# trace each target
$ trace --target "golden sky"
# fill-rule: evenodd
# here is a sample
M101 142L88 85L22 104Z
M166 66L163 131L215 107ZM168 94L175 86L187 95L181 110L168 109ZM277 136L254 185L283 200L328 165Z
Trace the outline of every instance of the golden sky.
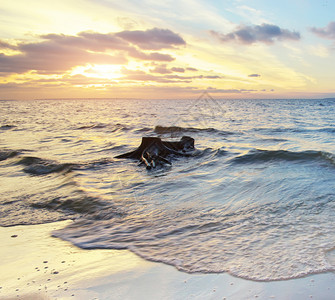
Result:
M0 99L81 98L193 98L206 90L217 98L318 98L335 96L335 87L333 83L335 60L334 50L335 34L335 4L330 1L284 0L280 2L261 0L204 1L196 0L173 1L93 0L61 0L57 1L43 0L2 0L0 6Z

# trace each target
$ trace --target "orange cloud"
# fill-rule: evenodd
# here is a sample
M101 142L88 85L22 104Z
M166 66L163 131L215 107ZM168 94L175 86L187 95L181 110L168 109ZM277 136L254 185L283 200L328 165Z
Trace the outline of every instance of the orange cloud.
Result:
M186 43L179 35L175 33L170 30L166 29L153 28L149 30L143 31L125 31L115 34L119 37L145 50L159 50L168 48L172 48L178 46L186 45Z
M144 81L162 83L189 83L196 79L219 79L223 77L216 75L208 75L186 76L182 76L174 74L171 74L173 70L176 72L181 72L179 68L175 68L167 69L165 65L160 67L162 69L154 69L154 73L161 74L157 75L149 74L141 70L129 70L125 68L121 71L125 75L124 79L136 81Z
M0 40L0 49L9 49L19 51L19 54L11 55L0 53L0 72L5 74L12 73L24 73L30 71L35 71L42 74L49 73L49 74L67 71L77 66L89 64L125 64L131 59L150 61L163 61L170 62L175 59L169 54L157 52L157 50L174 48L179 46L187 44L179 35L169 30L155 28L144 31L126 31L115 33L109 33L105 34L94 32L82 32L75 36L59 34L49 34L39 36L39 40L34 42L26 42L18 41L17 44L9 44L8 42Z

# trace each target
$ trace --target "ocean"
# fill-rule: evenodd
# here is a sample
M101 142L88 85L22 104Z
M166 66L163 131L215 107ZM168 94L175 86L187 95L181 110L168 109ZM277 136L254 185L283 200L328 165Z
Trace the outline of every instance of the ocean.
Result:
M214 99L205 93L200 99L180 100L107 99L72 99L21 101L0 101L0 226L29 225L72 219L72 223L64 229L52 232L53 236L66 240L84 249L127 249L148 260L173 265L179 270L190 273L227 273L242 278L260 281L287 280L315 273L335 272L335 99L302 100L238 100ZM196 151L189 157L169 157L171 163L148 170L136 160L115 158L115 156L134 150L140 145L142 137L154 136L173 141L178 140L184 135L194 137Z

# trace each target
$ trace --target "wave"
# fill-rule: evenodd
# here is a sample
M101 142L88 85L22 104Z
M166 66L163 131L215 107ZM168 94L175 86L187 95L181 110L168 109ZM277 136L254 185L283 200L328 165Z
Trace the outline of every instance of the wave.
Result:
M197 149L195 150L192 156L196 158L210 157L211 158L227 156L229 153L229 151L220 148L218 149L210 148L206 148L201 150Z
M55 178L46 185L42 181L34 184L31 189L26 190L19 196L13 196L6 201L1 203L0 208L1 213L0 226L32 225L71 219L78 219L84 216L91 216L92 219L95 219L95 215L107 211L111 218L116 215L120 215L117 208L115 208L101 198L96 196L92 196L80 187L70 176L65 179L59 177Z
M76 130L92 129L97 129L104 128L108 125L102 124L93 124L91 125L87 125L81 126L75 129L78 129Z
M72 197L57 197L49 201L32 203L29 205L33 208L53 210L57 211L61 210L62 211L66 211L83 214L93 214L99 211L104 206L106 205L97 198L86 195L81 191L81 195L72 195Z
M222 135L230 135L234 134L233 132L218 130L214 128L199 128L189 127L169 126L162 126L158 125L154 128L154 132L158 134L164 134L183 133L190 133L188 132L194 133L201 132L212 133L216 133Z
M26 166L24 169L24 172L34 175L43 175L58 172L65 172L70 171L73 166L73 164L67 163L58 163L54 161L50 160L42 159L42 158L27 156L29 157L24 157L20 159L17 163L18 164Z
M134 131L137 133L149 132L153 130L151 129L153 128L146 127L142 128Z
M34 156L30 156L22 154L25 150L20 151L8 150L0 150L0 158L4 160L8 158L15 157L10 161L10 165L23 166L22 171L30 175L38 176L42 176L40 180L35 180L30 176L32 184L23 189L22 193L18 195L15 189L13 193L4 199L0 199L0 213L3 217L0 220L0 226L7 226L35 224L58 221L68 219L76 219L86 215L91 215L93 219L97 213L106 210L105 217L119 215L117 209L113 207L111 203L107 203L104 199L96 195L91 195L85 191L75 179L77 175L68 173L75 170L88 170L96 168L100 169L104 166L109 164L114 161L109 158L103 158L90 161L75 163L63 163ZM50 177L45 176L56 172L56 176Z
M263 127L259 128L255 128L251 130L258 132L263 132L271 134L292 133L305 133L309 131L308 129L304 128L293 127L289 128L279 127L274 128L268 127Z
M323 160L328 162L333 165L335 165L335 155L331 153L322 151L313 151L313 150L297 152L284 150L263 150L255 149L244 155L236 157L230 162L235 163L250 163L265 162L282 160L283 161L304 161Z
M313 200L310 205L294 206L293 210L288 209L287 203L278 203L273 202L265 205L254 206L250 212L250 207L236 211L225 210L225 205L207 210L196 206L162 210L157 211L148 218L148 214L137 210L124 215L120 214L117 219L98 219L100 222L92 222L92 218L83 218L62 229L52 232L53 236L61 238L85 249L128 249L146 260L164 263L175 267L181 271L189 273L219 273L226 272L234 276L250 280L263 281L286 280L302 277L312 274L335 270L335 266L324 263L324 254L317 245L324 243L326 248L333 245L333 241L328 241L332 226L321 222L319 232L327 233L315 235L316 225L296 221L301 216L316 208L317 203ZM331 201L327 201L328 206L325 210L325 217L333 217ZM285 246L289 243L290 247Z
M282 142L286 142L289 140L282 138L261 138L260 141L265 142L276 142L274 143Z
M101 166L108 165L114 162L114 160L110 158L102 158L100 159L99 159L87 162L81 163L72 164L71 170L77 170L79 169L82 170L87 170L91 169L100 168Z
M93 124L89 124L81 126L75 128L76 130L80 130L97 129L102 129L106 128L110 130L111 132L120 131L127 131L131 129L127 126L119 123L115 124L96 123Z
M323 133L327 133L331 134L335 133L335 128L331 127L320 128L316 129L300 128L299 127L285 128L280 127L276 128L267 128L261 127L263 128L256 128L252 130L260 132L277 133L316 133L318 132Z
M86 170L98 168L104 165L107 165L113 162L114 160L110 158L103 158L91 161L79 163L60 163L56 161L30 156L24 156L26 157L21 157L17 163L19 165L23 165L25 166L23 170L25 172L32 175L44 175L52 173L65 173L69 172L73 170ZM14 151L8 154L14 156L20 154ZM1 152L0 157L1 159Z
M9 130L17 127L15 125L11 125L8 124L0 126L0 130Z
M20 153L19 151L11 150L0 150L0 161L6 160L7 159L12 158L19 155Z
M317 131L327 133L335 133L335 128L329 127L325 128L322 128L317 130Z

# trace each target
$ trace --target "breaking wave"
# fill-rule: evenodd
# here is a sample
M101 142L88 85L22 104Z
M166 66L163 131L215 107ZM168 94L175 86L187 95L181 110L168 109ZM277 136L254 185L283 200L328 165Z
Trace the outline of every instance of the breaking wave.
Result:
M330 238L331 234L329 224L326 219L313 230L316 225L321 209L325 218L333 216L332 210L334 206L329 197L319 203L307 202L303 205L271 203L259 206L249 207L233 212L224 206L220 206L215 209L195 209L190 207L178 210L156 211L149 215L132 212L124 216L120 216L112 222L98 219L94 224L88 219L82 219L61 230L54 232L54 236L67 240L84 249L128 249L147 260L164 263L175 266L178 270L190 273L216 273L227 272L235 276L247 279L261 281L290 279L327 271L335 271L335 266L330 264L325 258L323 248L332 249L334 243ZM306 225L300 218L307 218L312 224ZM87 237L88 231L92 238ZM306 211L311 215L306 217ZM282 238L277 237L280 232ZM284 247L287 243L291 247Z

